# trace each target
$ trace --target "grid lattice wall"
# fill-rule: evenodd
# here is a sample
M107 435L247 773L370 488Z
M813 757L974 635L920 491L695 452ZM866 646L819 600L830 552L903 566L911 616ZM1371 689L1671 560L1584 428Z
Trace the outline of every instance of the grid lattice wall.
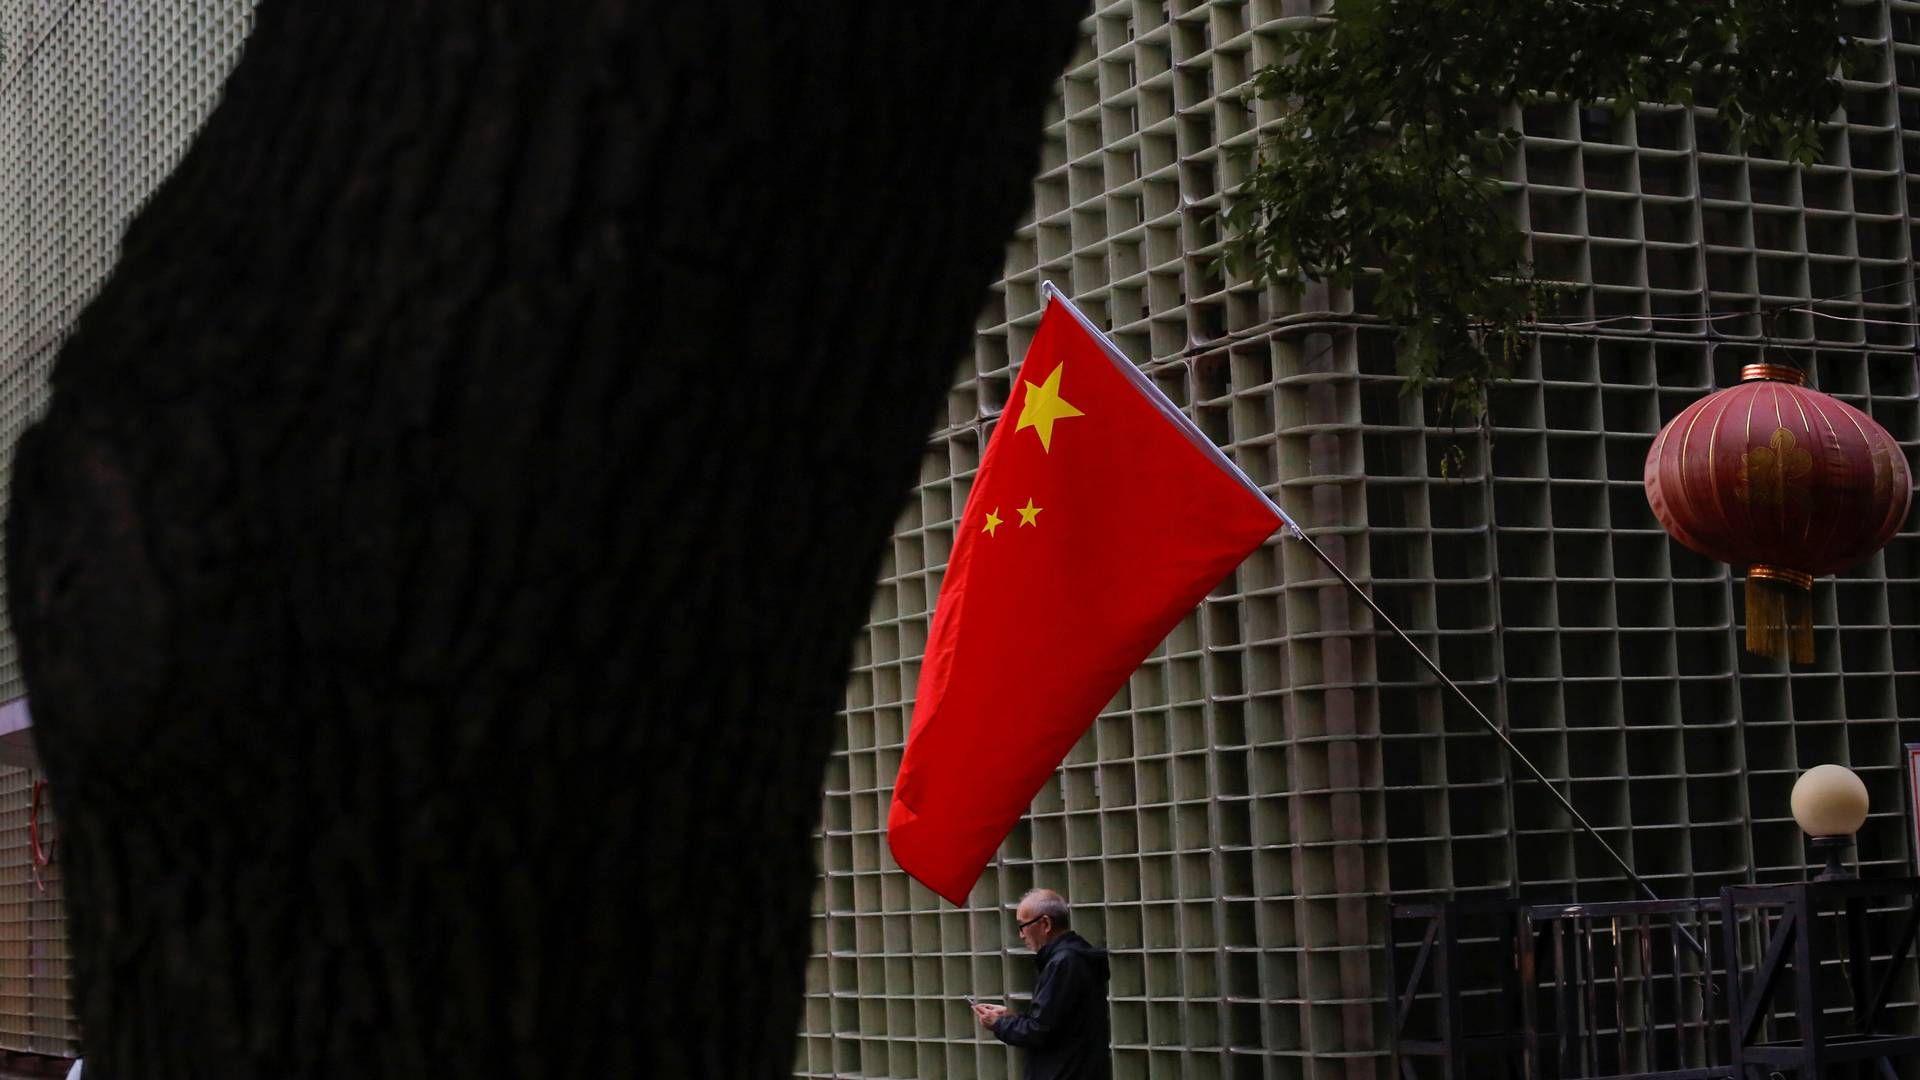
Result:
M0 0L0 521L15 439L46 403L48 367L67 330L112 265L125 222L169 171L212 105L251 22L253 0ZM34 771L0 767L0 1049L66 1056L77 1052L77 1033L71 1015L57 842L52 865L35 872L27 835ZM24 695L14 644L0 609L0 702ZM43 838L54 838L50 811L42 807Z
M172 167L211 107L251 24L253 0L0 0L0 521L14 442L46 402L48 369L64 335L114 262L123 226ZM0 702L24 694L9 625L0 620Z
M1516 892L1538 901L1622 898L1626 889L1538 789L1519 782L1492 740L1299 547L1274 539L1218 587L1102 712L961 909L945 904L892 866L881 834L934 600L971 478L1040 315L1042 279L1059 283L1412 633L1666 896L1709 895L1722 884L1801 875L1806 857L1786 796L1801 769L1831 760L1859 770L1875 803L1858 852L1873 873L1908 867L1899 744L1920 738L1920 636L1913 521L1884 553L1815 588L1818 662L1791 669L1744 654L1741 579L1667 540L1640 487L1645 454L1661 424L1764 352L1809 366L1812 385L1873 414L1915 458L1920 412L1914 365L1910 163L1920 162L1920 3L1860 0L1844 16L1876 58L1824 135L1825 163L1805 168L1741 152L1709 109L1536 104L1502 118L1524 138L1502 174L1504 196L1542 274L1571 285L1556 320L1495 393L1488 430L1454 430L1432 401L1403 393L1389 333L1365 324L1366 295L1254 287L1217 271L1222 200L1245 174L1239 159L1277 107L1240 96L1251 73L1278 57L1276 22L1314 9L1306 0L1100 0L1053 104L1032 213L1019 230L895 538L855 660L818 838L823 872L796 1073L810 1076L1017 1077L1019 1059L974 1027L959 995L1021 999L1032 969L1011 935L1010 906L1034 884L1062 889L1087 935L1112 948L1116 1076L1325 1077L1383 1073L1384 897Z
M38 866L30 841L34 787L42 778L36 770L0 769L0 1049L70 1057L78 1051L78 1031L70 1010L70 961L66 941L58 830L45 801L37 810L40 851L50 861Z

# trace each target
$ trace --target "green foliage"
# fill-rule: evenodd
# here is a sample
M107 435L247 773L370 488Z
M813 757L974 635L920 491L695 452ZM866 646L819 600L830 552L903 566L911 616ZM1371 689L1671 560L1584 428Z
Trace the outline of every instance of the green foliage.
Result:
M1287 103L1279 128L1261 145L1252 173L1225 213L1232 237L1226 258L1234 272L1264 280L1322 279L1346 288L1370 277L1375 311L1402 326L1401 365L1414 389L1432 380L1461 416L1482 414L1488 382L1505 374L1530 322L1555 287L1534 277L1522 236L1500 206L1494 174L1518 146L1518 134L1495 126L1500 107L1550 97L1633 108L1636 102L1692 103L1715 107L1730 135L1746 146L1808 163L1818 157L1818 124L1841 106L1840 69L1853 55L1832 0L1339 0L1331 16L1301 21L1291 33L1291 58L1256 74L1256 93Z

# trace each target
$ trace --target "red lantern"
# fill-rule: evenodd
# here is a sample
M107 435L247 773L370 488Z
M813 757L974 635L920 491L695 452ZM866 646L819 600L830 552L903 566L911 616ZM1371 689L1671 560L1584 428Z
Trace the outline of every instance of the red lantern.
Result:
M1856 408L1803 386L1805 373L1785 365L1753 364L1742 369L1742 382L1691 404L1658 434L1647 457L1644 480L1651 509L1667 532L1690 549L1717 560L1747 566L1747 649L1758 654L1801 662L1812 661L1811 586L1813 578L1844 570L1886 545L1904 521L1911 496L1911 476L1903 453L1886 430Z

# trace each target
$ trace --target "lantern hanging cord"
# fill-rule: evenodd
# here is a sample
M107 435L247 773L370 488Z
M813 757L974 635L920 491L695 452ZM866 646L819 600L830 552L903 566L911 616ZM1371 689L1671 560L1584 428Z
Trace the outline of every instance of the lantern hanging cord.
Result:
M1839 299L1829 297L1759 311L1751 310L1688 315L1633 314L1590 318L1582 316L1541 316L1527 320L1520 328L1526 332L1554 336L1589 337L1617 334L1689 335L1704 333L1712 340L1774 348L1802 350L1822 344L1778 339L1773 331L1778 314L1794 313L1834 322L1865 326L1890 326L1920 331L1920 323L1831 313L1807 306ZM1148 372L1262 336L1332 329L1393 328L1396 324L1379 316L1350 312L1308 311L1283 316L1191 344L1177 353L1138 365ZM1717 322L1764 318L1770 323L1767 333L1756 335L1730 335L1718 330ZM1867 350L1911 356L1911 347L1866 345ZM1644 330L1617 324L1645 324ZM1476 330L1487 324L1475 323Z
M1582 316L1557 317L1553 316L1536 317L1528 321L1534 325L1562 328L1593 327L1624 321L1708 324L1729 319L1776 316L1783 312L1799 312L1845 322L1909 326L1914 324L1838 315L1816 310L1813 305L1856 299L1878 292L1910 286L1912 282L1905 278L1870 287L1819 297L1812 297L1780 305L1765 305L1759 310L1743 310L1689 314L1632 314L1589 319Z

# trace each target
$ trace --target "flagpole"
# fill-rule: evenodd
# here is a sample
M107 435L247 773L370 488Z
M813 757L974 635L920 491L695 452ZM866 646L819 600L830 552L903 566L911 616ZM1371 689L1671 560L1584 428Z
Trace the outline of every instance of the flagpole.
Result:
M1044 296L1060 304L1101 344L1115 363L1174 422L1221 466L1227 469L1274 511L1287 535L1305 544L1373 613L1482 723L1535 780L1544 785L1561 807L1650 901L1662 899L1555 785L1515 744L1508 733L1490 718L1324 549L1308 536L1301 526L1246 474L1139 370L1114 341L1049 280L1041 282ZM1695 951L1705 956L1704 950L1686 929L1675 923L1674 927Z

